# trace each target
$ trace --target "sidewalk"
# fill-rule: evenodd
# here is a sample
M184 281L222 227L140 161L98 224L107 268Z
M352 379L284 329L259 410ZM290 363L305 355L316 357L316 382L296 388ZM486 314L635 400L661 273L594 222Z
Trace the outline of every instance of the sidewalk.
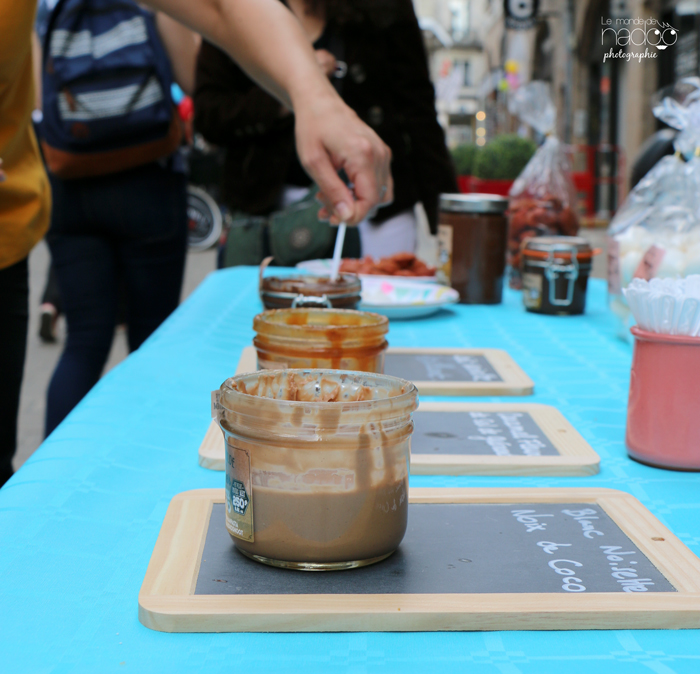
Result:
M38 338L40 301L44 289L49 262L49 252L45 243L41 242L32 252L29 259L30 279L30 317L27 350L20 405L18 440L18 446L14 461L15 469L19 468L41 443L43 436L46 390L53 371L62 351L65 334L65 322L60 318L58 326L58 342L54 344L45 344ZM192 252L188 254L182 298L186 298L215 266L215 249L202 252ZM126 336L124 330L118 329L105 371L109 370L127 356Z

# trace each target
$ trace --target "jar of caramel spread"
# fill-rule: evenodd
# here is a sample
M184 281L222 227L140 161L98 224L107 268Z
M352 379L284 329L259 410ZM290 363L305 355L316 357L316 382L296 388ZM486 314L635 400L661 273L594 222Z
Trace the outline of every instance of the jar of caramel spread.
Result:
M237 549L247 556L267 564L303 570L336 570L368 565L390 556L401 543L407 526L410 437L413 431L412 413L418 407L416 386L404 379L369 373L291 369L244 374L224 381L218 392L215 414L224 434L226 457L226 527Z
M361 282L358 276L354 274L342 273L336 281L331 281L329 277L323 277L304 275L299 275L283 277L279 276L262 277L260 285L260 297L265 309L300 307L355 309L361 300Z
M300 368L317 368L350 370L383 373L385 353L388 346L386 337L389 327L388 319L378 314L353 310L306 308L267 310L255 317L253 325L256 335L253 341L257 354L259 369Z
M506 258L508 225L505 213L508 206L508 198L490 194L441 194L438 233L439 256L437 277L440 282L450 286L460 293L460 303L475 304L495 304L501 302Z

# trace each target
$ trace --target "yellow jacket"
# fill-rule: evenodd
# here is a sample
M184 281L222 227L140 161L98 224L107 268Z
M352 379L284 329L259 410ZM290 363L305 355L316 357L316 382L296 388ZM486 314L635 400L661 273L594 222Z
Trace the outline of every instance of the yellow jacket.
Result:
M0 0L0 157L7 180L0 182L0 270L23 260L48 229L50 212L50 192L48 180L42 164L31 122L31 114L35 100L32 68L31 37L36 8L35 0Z

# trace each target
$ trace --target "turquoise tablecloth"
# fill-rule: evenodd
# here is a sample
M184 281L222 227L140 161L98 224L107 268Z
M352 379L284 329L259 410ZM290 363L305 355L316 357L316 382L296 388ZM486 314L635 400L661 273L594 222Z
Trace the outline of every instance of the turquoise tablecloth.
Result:
M233 634L165 634L147 630L137 620L137 595L169 501L176 493L194 488L223 486L223 475L197 466L197 449L209 422L209 392L234 372L241 348L250 343L252 318L260 310L254 269L242 268L213 273L141 349L108 374L0 492L0 673L144 672L407 672L496 672L500 674L626 672L700 672L700 631L499 632L489 633ZM537 384L533 401L557 406L602 457L601 474L587 478L412 477L413 486L597 486L626 490L638 498L696 554L700 553L700 475L647 468L628 459L623 442L631 347L615 338L602 282L594 280L589 288L588 311L584 317L554 318L524 313L517 293L507 292L503 306L458 306L426 320L391 323L390 343L397 346L497 347L508 351Z

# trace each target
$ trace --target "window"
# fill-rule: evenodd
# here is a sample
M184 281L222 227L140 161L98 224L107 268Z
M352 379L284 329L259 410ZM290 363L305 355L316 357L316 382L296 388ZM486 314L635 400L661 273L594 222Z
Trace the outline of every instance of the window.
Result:
M470 13L469 0L450 0L449 5L449 9L451 17L451 29L452 39L458 43L466 38L470 28Z

